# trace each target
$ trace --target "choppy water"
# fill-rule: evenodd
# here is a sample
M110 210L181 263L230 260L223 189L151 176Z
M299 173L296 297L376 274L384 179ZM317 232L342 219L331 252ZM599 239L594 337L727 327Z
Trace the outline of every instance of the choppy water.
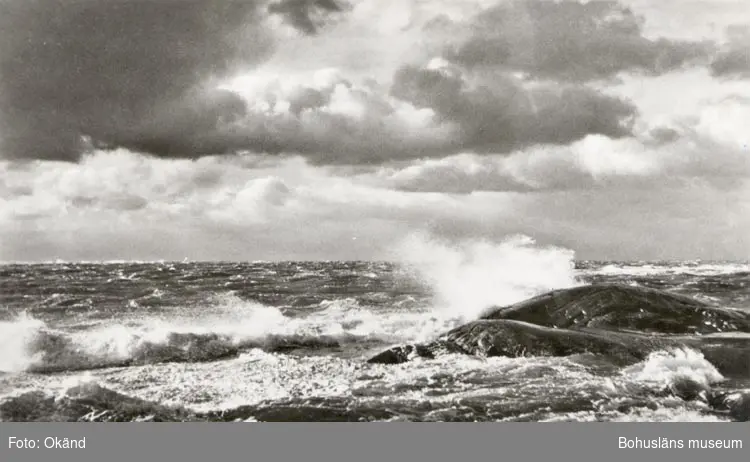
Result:
M664 390L685 378L740 397L750 389L750 377L724 378L700 353L691 350L659 351L640 364L621 369L586 355L562 358L480 358L456 355L395 365L366 364L364 359L394 344L426 340L475 316L488 303L509 304L546 290L590 282L619 282L673 291L721 305L750 310L750 264L690 262L630 263L606 262L571 262L569 256L500 250L505 261L482 262L478 256L405 265L365 262L203 263L82 263L8 264L0 266L0 420L345 420L483 421L488 420L736 420L699 399L687 401Z

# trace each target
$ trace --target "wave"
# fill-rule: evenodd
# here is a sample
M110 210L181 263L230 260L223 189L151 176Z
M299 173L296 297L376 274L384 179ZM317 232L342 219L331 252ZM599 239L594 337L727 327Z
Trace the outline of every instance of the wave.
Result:
M363 404L357 404L345 398L313 398L291 399L205 412L198 412L179 406L165 405L120 393L90 380L73 386L56 393L42 390L35 390L12 397L0 403L0 421L27 422L33 421L104 422L176 422L199 421L248 422L323 422L327 421L350 422L384 420L394 417L392 412Z
M576 278L574 252L564 248L539 246L531 237L521 235L508 237L499 242L479 240L469 240L453 243L437 239L427 235L414 234L396 247L394 258L397 262L410 269L431 288L434 295L435 312L469 321L478 318L488 306L500 306L512 304L550 290L573 287L581 284Z
M421 403L411 400L389 403L385 406L379 401L358 400L352 397L320 397L294 398L270 401L218 410L198 411L178 405L165 405L119 392L92 381L85 381L58 391L33 390L10 397L0 403L0 421L27 422L40 421L105 422L142 422L146 421L169 422L204 421L243 422L312 422L417 421L602 421L749 421L750 390L735 393L724 401L724 408L714 409L701 403L651 395L612 398L606 402L596 401L582 397L563 400L529 400L510 405L494 406L492 396L477 396L454 400Z
M322 301L318 307L299 315L288 315L276 308L242 300L231 294L220 295L196 314L163 319L148 315L122 320L122 314L104 324L73 331L68 327L48 324L27 315L0 324L0 371L52 372L135 365L163 362L202 362L232 357L247 349L260 348L269 351L334 348L350 344L370 344L423 341L478 315L489 304L516 301L548 289L574 285L572 252L551 248L538 248L531 239L524 237L509 238L500 243L468 242L455 247L426 238L415 237L400 249L400 261L415 269L419 278L431 286L436 297L436 306L422 308L391 306L375 310L362 307L354 300Z
M28 330L22 336L23 341L14 341L11 346L17 353L10 353L6 344L1 355L5 358L0 365L0 369L9 372L23 371L41 373L48 373L141 365L168 362L204 362L236 357L243 351L256 348L272 352L279 352L300 349L338 348L348 335L328 336L313 336L297 333L285 334L269 334L264 336L243 338L217 332L193 332L162 330L133 329L122 326L113 326L95 331L82 332L73 334L48 329L42 325L37 328Z
M31 388L19 389L0 400L0 420L21 421L328 421L448 421L631 420L724 420L747 421L750 417L750 390L721 388L723 379L696 351L675 349L656 352L635 366L618 371L603 366L587 357L551 358L476 358L453 354L434 360L390 367L379 365L356 367L354 362L330 359L325 364L313 357L292 357L255 350L227 363L196 364L186 368L167 364L135 370L126 369L76 376L43 376Z
M175 318L144 317L75 329L50 326L26 313L13 320L0 322L0 372L54 372L128 366L166 362L202 362L234 357L244 351L257 348L270 352L287 352L291 350L311 350L336 349L353 345L362 348L400 340L426 338L454 324L454 320L432 316L429 312L409 311L390 311L376 312L360 307L355 300L323 301L317 310L303 316L286 316L280 309L242 300L230 293L220 296L198 316Z
M324 337L307 337L300 335L283 336L271 335L261 339L253 339L239 340L230 336L213 333L169 332L162 339L150 340L134 336L131 342L132 346L125 352L120 352L113 348L113 344L87 345L88 351L74 338L65 334L41 331L28 347L36 359L25 367L25 371L30 372L46 373L141 365L168 362L203 362L235 357L245 350L259 348L268 351L282 351L300 349L334 348L339 346L339 339ZM118 342L113 338L112 343Z
M652 352L644 361L626 368L622 372L623 376L635 381L662 388L670 393L688 400L701 399L708 400L712 386L725 380L721 373L699 352L690 348L674 348Z
M662 263L656 262L623 262L621 263L611 263L600 265L587 264L585 268L580 270L582 274L599 275L632 276L681 275L706 276L722 276L734 274L741 275L750 274L750 263L742 262L666 262Z

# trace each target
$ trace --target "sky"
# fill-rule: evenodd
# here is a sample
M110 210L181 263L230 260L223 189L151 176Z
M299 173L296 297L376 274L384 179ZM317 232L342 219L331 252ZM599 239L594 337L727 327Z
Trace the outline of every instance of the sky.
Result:
M415 236L456 245L468 242L504 243L523 235L525 244L568 249L581 259L652 260L671 259L750 260L750 11L745 0L580 1L574 0L137 0L0 0L0 261L103 260L388 260Z

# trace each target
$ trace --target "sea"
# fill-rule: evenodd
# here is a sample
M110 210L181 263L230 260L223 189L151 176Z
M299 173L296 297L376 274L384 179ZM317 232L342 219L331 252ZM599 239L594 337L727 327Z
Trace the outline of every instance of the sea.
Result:
M750 263L689 261L633 262L575 260L569 252L537 248L518 242L503 246L424 249L420 258L394 262L89 262L7 263L0 265L0 421L666 421L724 421L733 419L699 399L687 400L666 392L672 382L687 379L710 387L740 394L750 392L750 377L724 377L699 352L688 349L657 351L638 364L618 368L581 356L562 357L484 358L455 354L394 365L367 364L367 358L393 345L428 340L451 328L477 317L489 306L513 303L548 290L597 282L614 282L680 293L718 305L750 310Z

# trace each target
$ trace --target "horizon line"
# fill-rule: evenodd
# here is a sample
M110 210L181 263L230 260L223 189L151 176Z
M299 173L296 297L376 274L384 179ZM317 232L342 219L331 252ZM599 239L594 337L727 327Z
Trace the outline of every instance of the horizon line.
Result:
M309 259L297 260L293 259L273 260L260 259L256 260L194 259L185 258L181 260L167 259L118 259L96 260L68 260L62 259L40 260L0 260L0 265L43 265L66 264L173 264L196 263L211 263L215 264L222 263L243 264L266 263L376 263L399 264L408 264L408 262L401 262L389 260L331 259ZM571 261L578 263L601 263L654 264L674 263L711 264L750 264L750 260L726 260L704 259L699 258L691 259L635 259L631 260L615 259L579 259L575 258Z

